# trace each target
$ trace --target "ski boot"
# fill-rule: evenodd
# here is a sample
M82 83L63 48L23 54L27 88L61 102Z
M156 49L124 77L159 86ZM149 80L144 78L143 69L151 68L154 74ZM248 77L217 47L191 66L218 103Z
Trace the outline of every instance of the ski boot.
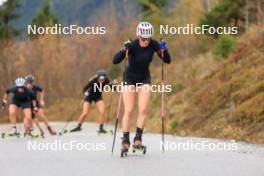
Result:
M78 124L79 125L68 132L77 132L82 130L81 126L82 125Z
M52 135L56 135L57 134L55 130L52 128L50 127L52 126L48 126L47 128L51 136Z
M140 136L135 136L132 147L132 151L133 153L137 152L141 152L144 156L146 153L147 146L146 148L146 146L142 144L142 137Z
M105 130L103 127L103 125L100 125L99 128L98 132L97 130L98 135L106 135L107 134L112 135L113 133L113 131L111 130Z
M100 135L101 134L107 134L109 132L107 131L103 128L101 128L96 132Z
M121 153L121 157L123 157L127 156L128 150L129 152L130 144L129 137L128 139L122 138L122 146Z

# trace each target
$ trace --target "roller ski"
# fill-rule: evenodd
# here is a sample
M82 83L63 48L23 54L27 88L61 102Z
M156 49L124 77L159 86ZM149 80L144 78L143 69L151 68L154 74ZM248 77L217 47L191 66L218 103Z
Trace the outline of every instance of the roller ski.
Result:
M143 129L141 128L137 128L136 136L134 138L132 148L132 152L134 153L138 152L136 153L142 153L144 156L146 153L146 149L147 149L145 145L142 144L142 137Z
M121 156L122 158L128 156L128 152L130 147L130 141L123 138L121 152Z
M139 152L137 153L142 153L144 156L146 154L147 148L145 145L143 145L141 140L139 139L134 139L134 142L132 146L132 152L134 153Z
M65 133L70 132L78 132L82 130L81 125L79 123L78 126L70 130L64 130L64 133L67 132Z
M20 133L16 132L17 133L2 133L1 136L2 139L15 137L16 138L20 138Z
M103 128L104 127L100 125L99 130L97 132L98 135L113 135L113 131L111 130L106 130Z
M57 134L61 135L60 136L67 133L73 132L75 132L69 129L65 129Z
M97 135L113 135L113 131L111 130L106 130L102 131L98 130L97 133Z
M59 135L62 135L70 132L72 130L66 129L62 130L64 131L59 132Z
M9 138L13 137L20 138L20 133L16 133L18 132L14 133L2 133L1 136L2 139Z
M40 138L41 136L42 135L33 133L33 131L34 130L31 129L27 130L24 134L24 138L28 137L32 139Z
M9 132L5 133L3 133L1 134L1 138L4 138L2 139L7 138L13 138L11 137L19 138L20 137L20 133L18 133L16 127L15 126L13 127L12 128Z
M62 135L67 133L78 132L82 130L80 123L78 126L72 129L64 129L63 131L59 132L59 135Z

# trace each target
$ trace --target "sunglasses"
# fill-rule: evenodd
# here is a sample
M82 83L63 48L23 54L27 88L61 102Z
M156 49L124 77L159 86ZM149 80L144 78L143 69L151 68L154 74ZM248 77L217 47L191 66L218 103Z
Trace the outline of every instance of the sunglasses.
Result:
M140 36L140 40L143 42L149 42L150 40L150 38L141 38Z

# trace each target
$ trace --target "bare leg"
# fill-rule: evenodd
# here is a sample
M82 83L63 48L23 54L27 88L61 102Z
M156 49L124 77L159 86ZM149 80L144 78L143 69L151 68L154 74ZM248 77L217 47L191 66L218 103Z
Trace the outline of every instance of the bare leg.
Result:
M9 109L9 116L11 124L15 126L16 124L16 116L18 112L18 107L16 105L12 104L10 104Z
M41 116L41 118L44 122L47 128L49 127L49 121L47 116L45 115L44 110L43 108L40 108L37 113L36 116L37 114L40 118Z
M99 112L99 122L100 124L104 124L104 122L105 118L104 120L105 112L105 105L103 100L101 100L97 102L96 105Z
M149 90L148 91L144 91L143 87L142 89L141 87L138 91L138 110L139 108L137 123L137 127L142 128L144 127L145 120L147 115L149 104L150 95L151 95L150 85L146 84L145 86L144 84L145 90Z
M82 124L84 122L87 115L89 111L90 107L90 103L85 101L83 104L83 109L82 113L79 118L79 124Z
M40 108L36 115L37 115L43 119L46 127L47 127L48 130L51 135L56 135L56 131L52 128L51 127L49 124L48 117L46 116L43 108Z
M29 132L29 131L32 127L32 112L30 108L27 108L23 110L25 117L25 131L28 132Z
M125 85L125 90L134 90L132 91L124 91L123 94L124 109L124 113L122 122L122 126L123 132L129 132L130 130L130 122L133 111L134 110L135 96L136 95L135 88L134 86L130 87L130 89L126 88L129 85Z
M150 96L151 94L150 85L143 85L142 87L138 89L138 107L139 111L138 114L137 125L136 134L134 138L134 145L140 145L142 142L142 138L143 130L148 109Z

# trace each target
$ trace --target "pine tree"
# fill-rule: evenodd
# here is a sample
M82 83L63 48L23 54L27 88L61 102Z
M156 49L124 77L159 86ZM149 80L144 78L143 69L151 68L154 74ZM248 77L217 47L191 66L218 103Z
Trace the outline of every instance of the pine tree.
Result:
M209 25L213 27L228 26L234 26L238 27L243 28L242 26L239 26L239 21L245 21L244 14L243 15L241 8L242 10L245 6L246 5L244 0L220 0L218 4L210 11L206 13L205 13L204 17L200 20L200 25Z
M31 25L32 26L36 25L36 27L45 27L52 26L58 23L58 19L54 12L53 11L50 5L50 1L49 0L45 0L43 6L37 14L32 18ZM34 35L32 34L31 33L30 38L33 39L37 37L38 37L38 35Z
M15 20L19 18L21 16L15 12L16 9L20 7L20 0L7 0L0 8L0 40L4 41L8 41L8 40L13 38L19 35L20 34L20 30L10 25L10 22Z
M166 5L167 1L168 0L138 0L139 5L141 6L141 10L143 14L145 17L160 10L161 9Z

